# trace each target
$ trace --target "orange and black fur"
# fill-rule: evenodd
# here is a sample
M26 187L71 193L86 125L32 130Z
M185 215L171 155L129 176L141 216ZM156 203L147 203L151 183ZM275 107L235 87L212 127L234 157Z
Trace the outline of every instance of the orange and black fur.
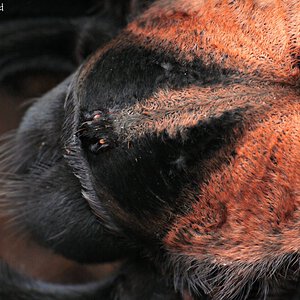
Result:
M281 1L246 0L240 1L162 0L156 2L123 29L119 35L97 50L66 80L31 106L15 134L2 147L2 174L3 204L16 223L43 245L77 261L90 262L125 260L124 267L112 279L98 285L79 287L65 287L48 286L45 291L42 284L25 279L4 268L0 290L3 299L211 299L219 300L244 299L299 299L300 203L300 1Z

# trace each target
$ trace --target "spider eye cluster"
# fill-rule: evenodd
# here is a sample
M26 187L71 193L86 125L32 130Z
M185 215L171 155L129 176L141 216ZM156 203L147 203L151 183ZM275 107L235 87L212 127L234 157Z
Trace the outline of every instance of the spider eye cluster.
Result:
M95 155L113 148L116 146L116 138L113 131L113 123L111 115L108 111L102 110L96 110L90 113L87 112L83 114L82 122L77 132L77 135L81 140L83 147Z

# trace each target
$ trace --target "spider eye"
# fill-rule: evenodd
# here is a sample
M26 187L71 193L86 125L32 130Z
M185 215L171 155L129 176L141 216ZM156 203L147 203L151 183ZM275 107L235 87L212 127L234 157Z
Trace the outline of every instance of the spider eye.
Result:
M101 118L101 114L99 113L98 113L93 116L93 120L96 120Z

